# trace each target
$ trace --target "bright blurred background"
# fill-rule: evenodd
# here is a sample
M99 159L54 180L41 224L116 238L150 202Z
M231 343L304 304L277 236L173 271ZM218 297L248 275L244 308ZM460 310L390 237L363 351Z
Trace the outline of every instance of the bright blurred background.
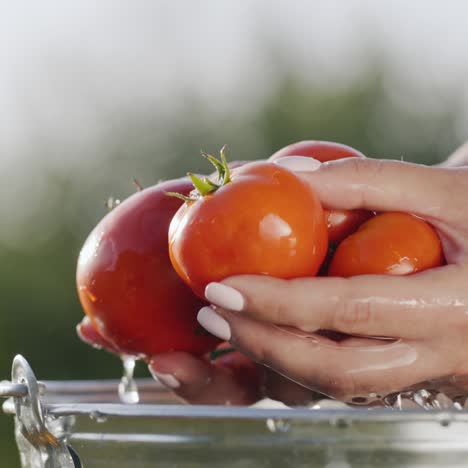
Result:
M123 199L133 192L132 178L147 186L192 170L202 172L208 169L199 154L201 148L214 152L227 142L232 159L264 159L284 145L303 139L333 140L353 146L370 156L433 164L444 159L468 137L468 44L466 33L468 2L454 0L446 2L424 0L381 2L369 0L289 1L285 0L125 1L121 0L66 2L57 0L0 2L0 378L8 378L13 355L23 353L40 379L115 378L121 373L119 363L112 356L86 348L75 336L75 325L83 317L74 288L75 260L86 235L106 212L105 203L109 196ZM0 416L0 452L3 466L18 466L11 417Z

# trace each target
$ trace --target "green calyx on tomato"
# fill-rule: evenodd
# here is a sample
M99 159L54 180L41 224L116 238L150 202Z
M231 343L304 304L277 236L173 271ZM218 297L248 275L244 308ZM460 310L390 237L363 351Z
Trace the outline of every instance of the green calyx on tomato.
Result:
M209 354L209 357L210 361L214 361L219 358L225 355L236 351L236 349L232 347L222 347L216 349Z
M214 192L231 181L230 172L226 156L226 144L220 149L220 160L214 156L203 151L200 153L215 167L217 174L217 182L213 182L209 177L205 177L201 178L190 172L186 174L191 180L196 190L191 192L189 196L173 192L166 192L167 195L182 199L187 202L192 202L197 200L198 198L206 196Z

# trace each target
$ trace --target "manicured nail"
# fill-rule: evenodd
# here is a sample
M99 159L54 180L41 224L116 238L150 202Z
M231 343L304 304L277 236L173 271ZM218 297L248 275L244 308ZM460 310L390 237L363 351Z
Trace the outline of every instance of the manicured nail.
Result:
M286 156L278 159L274 161L276 164L291 170L301 172L308 172L317 170L321 165L320 161L313 158L301 156Z
M160 373L156 371L151 367L153 366L149 366L149 368L150 372L155 379L167 387L173 389L179 388L180 387L180 383L179 382L173 375L169 374Z
M231 332L230 327L227 321L219 315L210 307L204 307L198 312L197 319L199 324L209 332L215 336L227 342L231 337Z
M205 291L205 295L208 301L220 307L231 310L236 311L242 311L244 307L244 298L240 292L233 288L220 283L212 282L207 285Z

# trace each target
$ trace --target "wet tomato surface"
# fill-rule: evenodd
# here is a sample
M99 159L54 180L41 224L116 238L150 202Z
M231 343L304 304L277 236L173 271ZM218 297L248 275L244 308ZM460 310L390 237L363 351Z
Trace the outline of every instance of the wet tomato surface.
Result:
M366 274L377 274L406 275L443 265L444 257L440 240L432 226L423 220L410 214L398 212L387 212L376 216L361 225L359 229L344 240L338 247L331 262L328 272L329 276L347 277Z

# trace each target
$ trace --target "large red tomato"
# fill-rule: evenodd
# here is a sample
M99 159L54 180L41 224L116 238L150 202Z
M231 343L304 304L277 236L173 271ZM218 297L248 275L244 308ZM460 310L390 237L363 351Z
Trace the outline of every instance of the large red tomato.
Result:
M338 247L331 262L328 272L329 276L347 277L366 274L378 274L407 275L423 270L439 266L444 263L444 258L441 243L435 230L425 221L412 215L399 212L387 212L376 216L361 225L359 229L344 240Z
M346 158L354 157L359 158L365 158L364 154L351 147L343 144L332 142L311 140L294 143L281 149L271 156L270 160L274 161L282 157L289 156L296 156L311 157L321 162L324 162ZM365 221L374 215L373 213L366 210L325 210L327 221L329 241L333 244L337 244L354 231Z
M187 178L163 183L136 193L120 204L104 217L88 237L80 253L77 270L77 285L81 303L98 334L113 345L111 351L147 356L172 350L201 354L215 348L219 340L200 331L196 318L197 312L205 304L197 298L178 276L171 265L168 252L168 226L174 214L182 204L181 200L167 196L165 192L172 191L188 194L192 187ZM82 337L86 335L89 330L85 328L81 330Z
M328 242L324 214L318 197L310 187L292 172L269 162L254 162L235 169L230 177L226 163L221 169L219 181L215 183L208 181L194 180L198 190L180 209L173 218L169 231L169 247L172 264L178 273L197 295L204 298L204 290L207 284L236 274L263 274L283 278L315 276L325 256Z

